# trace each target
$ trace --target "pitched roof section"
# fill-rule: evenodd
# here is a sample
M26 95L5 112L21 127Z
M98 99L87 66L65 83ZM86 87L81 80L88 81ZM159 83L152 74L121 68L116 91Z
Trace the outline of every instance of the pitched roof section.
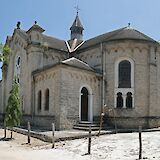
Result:
M78 48L82 45L84 41L83 40L73 39L75 40L71 40L67 41L67 42L69 46L69 51L72 52L75 50L77 49L75 48Z
M70 58L66 60L62 61L62 64L65 64L75 67L87 70L94 71L87 63L83 62L80 60L74 57L73 57L71 58Z
M70 29L74 28L75 27L79 27L83 29L84 29L82 24L81 23L81 22L78 15L77 15Z
M41 33L45 31L43 28L36 24L35 24L26 32L28 33L32 31L33 30L39 31Z
M68 49L66 44L64 40L62 40L52 37L44 35L42 35L43 39L43 45L46 45L44 46L52 48L63 51L68 52Z
M116 40L141 40L150 42L154 43L158 43L155 40L140 32L130 27L123 27L125 28L121 28L117 30L115 30L111 32L106 33L96 37L88 40L86 41L85 42L78 50L82 49L87 48L100 43L103 42L111 41Z

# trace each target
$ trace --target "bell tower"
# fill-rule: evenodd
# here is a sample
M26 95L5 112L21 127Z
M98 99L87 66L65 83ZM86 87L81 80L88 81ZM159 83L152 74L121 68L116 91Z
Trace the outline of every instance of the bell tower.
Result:
M83 25L82 25L80 20L79 17L78 12L79 14L79 9L80 8L76 7L77 10L77 14L75 19L71 27L70 26L71 34L71 40L77 39L78 40L83 40L83 29L84 31Z

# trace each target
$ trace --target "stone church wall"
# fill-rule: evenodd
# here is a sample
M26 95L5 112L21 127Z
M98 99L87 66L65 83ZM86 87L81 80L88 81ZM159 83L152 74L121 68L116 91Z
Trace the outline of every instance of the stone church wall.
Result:
M39 119L43 119L44 123L44 127L46 124L51 126L51 123L55 122L56 129L59 130L59 117L60 107L59 103L60 91L60 73L57 67L56 68L47 70L45 72L39 73L34 75L35 82L34 83L35 88L34 95L35 98L34 103L34 119L38 118ZM45 108L45 93L46 89L49 89L49 110L47 111L43 108ZM42 95L42 108L39 112L38 109L38 92L41 91ZM37 121L36 125L42 125L40 120L39 122Z
M90 93L90 90L92 90L90 94L92 94L93 98L93 109L92 107L93 113L93 119L98 117L100 113L101 107L101 101L100 94L101 96L100 82L100 78L99 78L92 72L87 71L78 69L71 67L63 67L61 70L61 93L60 104L61 108L60 115L60 125L61 129L70 128L72 128L74 124L75 124L79 121L80 99L80 94L82 87L86 87Z
M62 60L65 58L65 54L60 55L60 54L53 50L49 51L48 52L43 50L42 48L38 47L30 46L30 48L28 48L27 53L23 59L25 65L23 71L21 79L22 78L23 85L21 86L25 86L22 89L24 100L24 113L27 114L31 114L32 111L34 107L33 100L33 95L31 94L28 96L25 94L32 93L34 84L32 77L32 73L33 71L41 69L47 67L45 66L49 66L53 65Z
M102 70L102 65L101 60L102 56L101 49L100 45L95 46L97 47L92 48L81 53L77 55L76 56L76 57L84 62L86 62L90 66L98 70Z
M0 79L0 113L2 113L2 81Z
M150 109L151 105L149 100L152 96L156 98L156 89L151 91L151 87L156 88L155 73L156 75L155 66L153 70L150 67L149 58L150 48L148 44L139 43L130 41L132 42L129 43L129 42L106 45L106 78L107 82L106 101L108 105L114 109L115 115L117 118L117 122L120 126L133 128L139 126L137 125L141 125L147 128L149 119L148 118L150 115ZM130 109L119 109L115 108L114 103L115 75L115 62L120 58L124 58L125 60L125 57L131 58L134 62L134 108ZM154 108L158 108L157 103L155 98L153 101L152 99L152 106L154 106ZM156 110L151 110L156 114ZM113 116L114 115L110 113L112 118Z
M48 116L52 117L50 123L55 122L56 128L57 130L68 129L73 127L73 125L79 121L79 104L80 88L84 86L88 86L92 89L93 101L93 118L95 118L99 116L101 107L101 102L100 93L101 95L100 86L100 78L96 78L98 77L92 72L87 71L73 68L74 67L67 67L62 65L58 65L49 70L45 70L45 72L38 73L34 75L35 83L35 115L34 117L40 119L38 118L43 117L43 121L45 122L46 121L44 116ZM48 87L50 91L50 108L48 112L47 113L44 109L44 102L45 96L44 98L45 91ZM39 113L37 110L38 96L38 91L42 90L42 109ZM37 123L36 125L42 125Z
M157 88L156 86L157 92L157 98L156 96L157 100L157 106L160 106L160 46L157 51L157 55L156 53L157 59ZM159 116L160 115L159 112L156 112L156 116ZM157 107L157 109L160 109L160 107Z
M160 113L158 102L157 94L159 90L157 86L158 83L156 79L160 78L157 74L157 69L160 70L158 64L158 68L153 62L155 61L155 46L151 47L150 43L136 42L131 40L129 41L115 41L107 43L103 43L103 51L105 55L105 67L106 73L105 80L106 78L105 89L105 102L107 106L113 109L118 122L120 126L133 127L137 126L138 123L144 126L149 126L149 116L158 116ZM124 59L129 58L134 61L134 109L119 109L115 108L115 64L118 59ZM98 65L102 66L102 55L100 46L94 47L89 50L89 49L77 55L80 59L86 62L96 69ZM99 62L96 63L97 55L99 58ZM109 116L113 117L112 111ZM159 61L158 56L157 54L157 61ZM103 70L100 66L98 69ZM93 63L91 62L93 57ZM153 124L153 119L151 123Z
M133 43L132 42L128 43L124 43L118 43L113 45L106 45L106 47L109 52L106 52L106 72L107 88L106 97L107 103L109 106L114 108L114 99L115 79L115 64L118 59L123 58L131 58L134 62L134 79L135 101L134 108L130 110L124 109L121 110L115 109L116 113L117 111L117 116L123 116L123 117L127 116L132 117L147 116L148 112L147 112L149 103L148 105L149 88L149 84L148 80L149 76L148 72L149 68L148 63L148 52L147 47L146 45Z

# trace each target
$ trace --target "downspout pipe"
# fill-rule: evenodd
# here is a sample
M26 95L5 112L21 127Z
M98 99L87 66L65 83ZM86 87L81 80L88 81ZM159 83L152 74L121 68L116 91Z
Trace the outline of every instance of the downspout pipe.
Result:
M103 49L103 43L101 43L100 46L102 58L102 101L101 105L102 103L101 108L101 112L103 112L103 110L105 103L105 78L106 74L105 67L106 66L105 61L105 53Z

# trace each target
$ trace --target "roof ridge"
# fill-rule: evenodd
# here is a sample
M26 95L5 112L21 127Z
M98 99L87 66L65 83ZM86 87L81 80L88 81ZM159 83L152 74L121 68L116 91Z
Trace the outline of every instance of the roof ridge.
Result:
M148 39L152 39L151 40L156 42L154 39L139 31L133 28L133 30L134 30L143 36Z
M97 36L89 39L85 41L85 42L89 41L93 39L96 39L105 35L108 34L112 33L112 32L116 32L121 31L125 28L127 27L123 27L123 28L118 29L108 32L105 33ZM113 36L112 34L109 38ZM117 33L115 33L115 34L116 34ZM108 38L107 37L107 39L108 39Z
M157 41L141 32L133 28L124 27L110 32L108 32L106 33L95 37L88 40L86 40L84 44L77 49L79 50L84 49L101 43L104 42L106 42L118 40L137 40L146 41L154 43L157 43Z
M90 65L87 63L75 57L70 57L72 58L69 58L61 62L63 63L72 62L70 61L74 60L90 68L91 69L92 69Z

